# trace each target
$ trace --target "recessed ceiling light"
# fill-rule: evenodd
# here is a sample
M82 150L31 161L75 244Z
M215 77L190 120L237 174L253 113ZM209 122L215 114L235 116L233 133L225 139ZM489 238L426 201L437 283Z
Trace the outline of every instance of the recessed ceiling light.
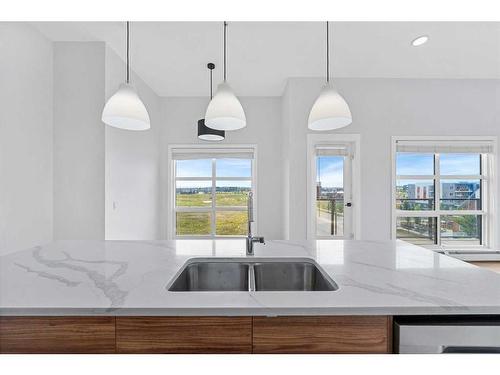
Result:
M411 44L414 46L420 46L424 44L428 41L429 37L426 35L422 35L413 40Z

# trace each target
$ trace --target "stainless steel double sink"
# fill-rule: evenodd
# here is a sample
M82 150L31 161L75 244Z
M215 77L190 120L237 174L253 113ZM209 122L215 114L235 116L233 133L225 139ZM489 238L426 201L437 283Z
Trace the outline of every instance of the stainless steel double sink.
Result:
M186 263L169 284L167 288L172 292L237 291L334 291L338 289L337 285L313 260L304 258L192 258Z

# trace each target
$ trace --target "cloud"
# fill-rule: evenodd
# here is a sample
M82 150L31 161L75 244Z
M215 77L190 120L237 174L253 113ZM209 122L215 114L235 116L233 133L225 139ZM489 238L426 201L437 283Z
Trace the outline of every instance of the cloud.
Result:
M464 175L469 174L479 174L479 158L478 154L447 154L445 153L440 155L440 171L441 175L449 175L460 174ZM400 153L397 157L397 175L433 175L433 154L420 154Z
M251 177L251 161L247 159L218 159L216 162L216 175L226 177ZM212 159L194 159L192 160L181 160L177 161L177 177L212 177Z
M321 181L322 187L343 187L343 157L319 157L317 163L317 181Z

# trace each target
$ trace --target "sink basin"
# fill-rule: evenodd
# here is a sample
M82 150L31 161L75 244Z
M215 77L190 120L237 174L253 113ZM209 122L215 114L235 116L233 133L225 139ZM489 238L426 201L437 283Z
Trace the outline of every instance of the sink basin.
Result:
M249 287L248 280L248 264L240 262L208 261L196 261L186 265L170 287L169 291L248 291Z
M282 261L278 262L268 262L258 263L254 265L255 281L255 291L330 291L338 289L337 285L332 281L312 262Z
M167 288L170 292L186 292L227 291L249 291L253 292L278 291L334 291L338 289L337 285L312 259L292 258L195 258L188 260L171 282Z

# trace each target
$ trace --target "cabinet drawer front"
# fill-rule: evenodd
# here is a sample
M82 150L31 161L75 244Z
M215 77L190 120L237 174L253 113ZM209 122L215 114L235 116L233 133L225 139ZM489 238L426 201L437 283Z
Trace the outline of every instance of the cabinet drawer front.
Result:
M388 353L391 349L390 327L391 323L390 317L384 316L307 316L303 317L253 317L253 353Z
M116 326L117 331L116 344L118 353L251 353L252 347L252 317L117 317Z
M0 317L0 353L115 353L115 317Z

